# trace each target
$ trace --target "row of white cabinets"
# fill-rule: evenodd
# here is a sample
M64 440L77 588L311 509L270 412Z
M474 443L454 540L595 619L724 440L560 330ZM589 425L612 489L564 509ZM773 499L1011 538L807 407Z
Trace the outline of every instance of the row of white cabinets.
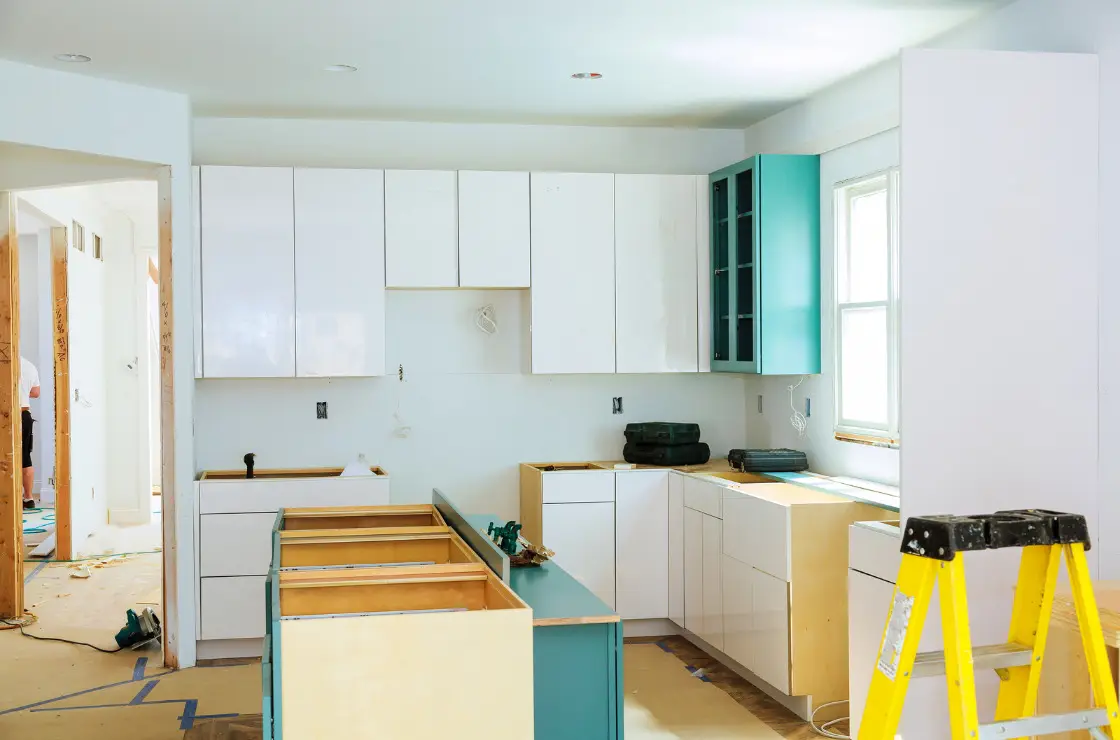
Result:
M207 166L194 169L195 229L200 266L196 348L198 377L305 377L382 375L385 371L385 288L531 288L531 351L533 373L615 373L694 372L707 370L707 190L705 177L558 173L351 170Z

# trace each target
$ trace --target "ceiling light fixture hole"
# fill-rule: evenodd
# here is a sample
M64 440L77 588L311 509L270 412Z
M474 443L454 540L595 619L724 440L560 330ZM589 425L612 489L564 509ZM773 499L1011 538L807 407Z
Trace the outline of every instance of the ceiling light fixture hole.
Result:
M587 80L597 80L603 77L602 73L592 72L579 72L571 75L572 79Z
M62 62L71 63L86 63L91 61L90 57L82 54L66 53L62 53L54 55L54 59Z
M345 64L332 64L325 67L324 70L328 72L332 72L351 73L359 70L356 66Z

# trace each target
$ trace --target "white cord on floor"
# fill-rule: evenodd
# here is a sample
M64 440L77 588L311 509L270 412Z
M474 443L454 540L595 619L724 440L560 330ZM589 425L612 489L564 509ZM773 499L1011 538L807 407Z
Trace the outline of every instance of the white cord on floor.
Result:
M815 708L811 714L810 725L814 732L823 736L837 740L850 740L849 735L840 734L829 730L828 728L837 723L850 719L849 717L843 717L828 721L819 727L815 721L816 714L822 709L831 706L842 704L847 704L849 700L840 700L822 704Z
M793 393L805 380L807 376L802 376L798 383L787 387L790 398L790 404L792 412L790 419L791 424L798 434L799 439L805 436L807 428L808 420L802 413L798 411L794 405L793 397Z

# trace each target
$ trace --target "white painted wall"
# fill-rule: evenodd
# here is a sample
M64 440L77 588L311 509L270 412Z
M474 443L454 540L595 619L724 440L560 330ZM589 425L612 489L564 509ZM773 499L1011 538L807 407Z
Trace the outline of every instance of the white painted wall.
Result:
M735 376L702 375L618 376L529 376L528 294L523 291L389 291L387 298L387 377L377 379L196 381L198 469L239 468L244 452L256 452L258 467L341 466L360 452L391 472L394 501L427 501L432 487L439 486L471 510L517 515L517 462L529 460L620 459L625 422L663 419L699 422L715 455L744 444L745 379ZM506 170L551 170L703 174L744 158L742 132L635 128L476 125L201 118L194 122L196 164L226 164ZM486 303L494 303L501 331L489 338L473 327L474 310ZM328 400L330 419L315 421L315 400ZM623 395L625 415L611 415L611 396ZM407 439L393 433L402 424L412 428ZM406 382L399 384L394 369L403 363ZM403 423L393 419L398 406Z
M804 413L805 398L811 399L811 415L806 436L800 439L789 420L792 413L788 386L797 384L801 376L754 378L748 388L748 394L763 394L763 418L757 416L757 403L749 403L748 424L751 445L757 447L787 447L807 451L812 471L833 475L850 476L897 486L899 477L899 451L839 441L834 438L836 354L835 342L834 211L833 189L837 183L881 171L899 164L899 137L897 128L825 153L820 162L822 341L822 374L807 377L794 393L794 407Z
M193 498L193 333L190 182L190 101L185 95L38 68L4 61L0 63L0 142L133 160L141 164L169 165L172 169L171 217L176 258L173 264L175 291L173 310L176 331L173 351L175 455L178 464L175 470L176 516L174 524L178 546L165 548L165 557L176 576L177 590L164 598L178 619L165 624L167 637L183 667L195 664L194 639L180 639L195 633L193 528L195 502ZM36 178L34 168L12 173L3 169L5 187L20 188L20 180ZM97 111L96 115L75 117L75 111ZM66 175L75 177L87 168L77 168Z
M199 469L239 469L245 452L257 452L257 467L343 466L359 453L390 471L394 502L427 502L434 486L453 496L467 510L517 517L517 463L524 461L621 459L625 422L675 419L698 422L715 455L742 445L746 382L739 376L711 374L655 375L543 376L529 374L528 296L526 291L388 291L387 298L387 376L373 379L200 380L195 394ZM487 303L494 304L500 331L489 337L474 327L474 310ZM315 401L328 401L329 419L315 420ZM611 397L623 396L625 414L611 414ZM405 381L401 384L395 370L403 364Z

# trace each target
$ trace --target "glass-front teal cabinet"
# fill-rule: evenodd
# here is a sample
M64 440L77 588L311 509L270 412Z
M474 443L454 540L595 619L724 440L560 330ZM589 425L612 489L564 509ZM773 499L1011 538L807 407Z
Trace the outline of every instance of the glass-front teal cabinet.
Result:
M819 157L812 155L758 155L710 175L712 371L778 375L815 374L821 372L820 239L820 190Z

